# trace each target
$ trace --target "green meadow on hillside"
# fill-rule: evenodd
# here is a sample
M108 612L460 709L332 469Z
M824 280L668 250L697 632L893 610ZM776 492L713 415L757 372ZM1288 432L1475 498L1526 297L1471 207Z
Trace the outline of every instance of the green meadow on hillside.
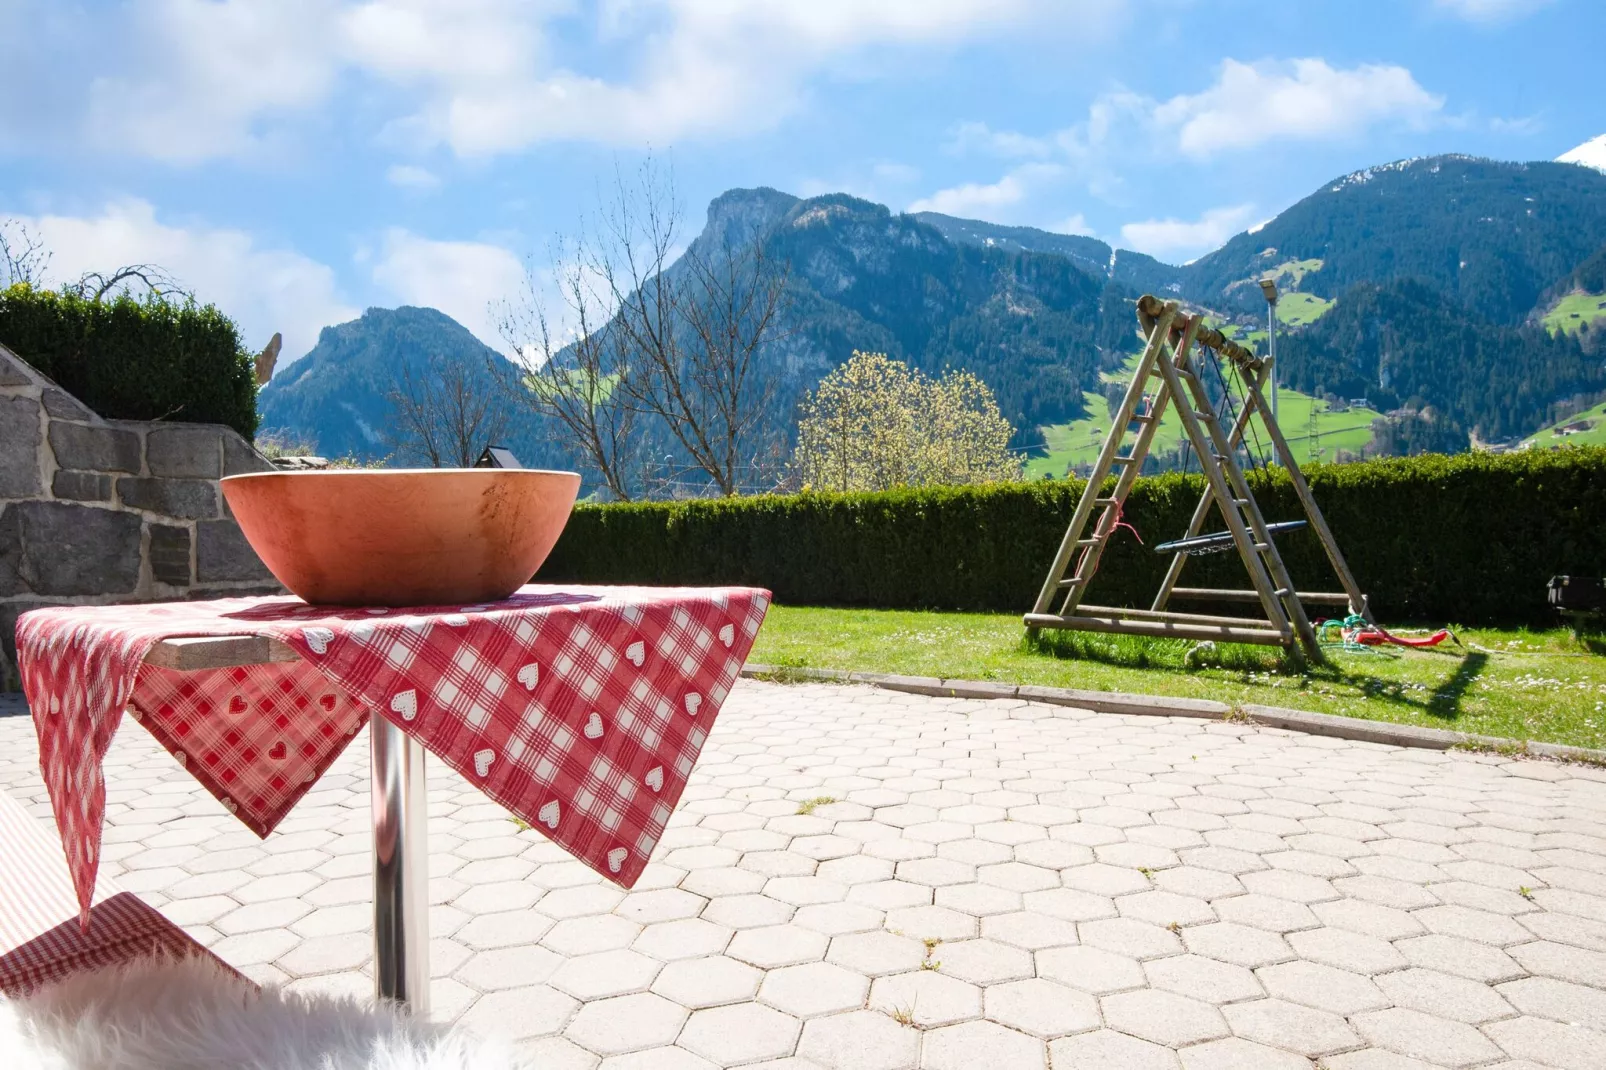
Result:
M1326 402L1284 387L1278 401L1278 420L1300 464L1316 460L1334 461L1338 449L1357 454L1371 441L1371 423L1381 415L1371 409L1357 408L1333 412ZM1024 471L1028 479L1049 475L1059 478L1076 466L1094 464L1110 425L1107 402L1098 393L1086 392L1084 399L1089 415L1077 421L1040 428L1047 451L1027 459ZM1183 438L1182 426L1174 408L1169 407L1157 430L1151 452L1159 457L1175 450ZM1127 381L1140 356L1134 354L1120 372L1101 376L1106 383ZM1270 442L1263 442L1268 458L1271 454Z
M1577 331L1581 326L1587 323L1592 325L1598 321L1606 320L1606 295L1576 291L1561 298L1543 317L1543 325L1552 333Z
M1606 445L1606 401L1542 429L1524 441L1524 447L1545 448L1566 444L1575 445ZM1580 424L1588 425L1586 429L1578 431L1563 431L1564 428L1575 427Z

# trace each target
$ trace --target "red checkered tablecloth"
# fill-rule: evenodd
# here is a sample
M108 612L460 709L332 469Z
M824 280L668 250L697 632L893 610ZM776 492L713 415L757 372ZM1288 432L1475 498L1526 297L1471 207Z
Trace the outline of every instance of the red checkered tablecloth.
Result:
M747 656L769 604L769 592L745 588L639 588L530 585L501 602L467 606L384 609L315 607L292 597L37 610L20 616L16 631L19 665L40 742L41 764L80 904L86 918L97 871L105 798L102 763L125 708L245 825L265 837L327 768L375 710L501 804L611 880L629 888L648 862L718 713ZM151 646L168 638L243 634L267 636L295 649L300 661L181 673L142 663Z

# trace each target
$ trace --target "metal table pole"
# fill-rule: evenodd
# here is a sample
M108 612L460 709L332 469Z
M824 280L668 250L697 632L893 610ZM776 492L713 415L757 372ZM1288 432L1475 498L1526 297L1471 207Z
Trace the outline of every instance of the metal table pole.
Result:
M424 748L378 714L370 716L374 845L375 973L376 999L397 1004L419 1016L429 1013L427 819Z

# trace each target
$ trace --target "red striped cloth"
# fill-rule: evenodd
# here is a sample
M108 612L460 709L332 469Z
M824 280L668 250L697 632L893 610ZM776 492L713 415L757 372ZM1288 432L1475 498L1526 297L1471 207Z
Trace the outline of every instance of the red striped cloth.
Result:
M145 955L160 954L176 957L210 954L183 931L132 893L121 891L106 877L97 882L87 930L80 928L78 898L62 859L61 844L14 799L0 792L0 993L13 999L82 970L114 966Z

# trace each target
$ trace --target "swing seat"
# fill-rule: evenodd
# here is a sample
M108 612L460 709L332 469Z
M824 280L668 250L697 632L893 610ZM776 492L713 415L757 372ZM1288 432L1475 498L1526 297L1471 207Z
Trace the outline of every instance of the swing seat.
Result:
M1178 553L1196 555L1210 553L1231 548L1233 541L1232 532L1224 531L1176 540L1160 544L1154 547L1156 553ZM1272 536L1306 527L1307 520L1292 520L1266 525L1266 531Z

